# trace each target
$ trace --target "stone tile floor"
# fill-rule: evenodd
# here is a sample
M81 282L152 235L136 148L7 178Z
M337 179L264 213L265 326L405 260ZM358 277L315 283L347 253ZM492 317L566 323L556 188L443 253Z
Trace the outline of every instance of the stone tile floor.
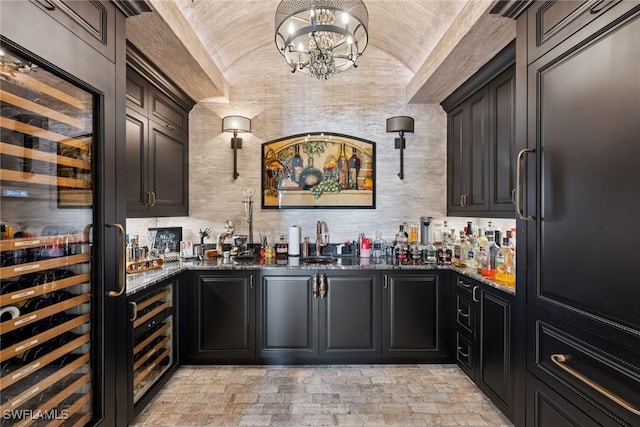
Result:
M264 366L182 366L135 421L134 427L152 426L404 426L513 426L510 422L470 380L456 365L327 365L293 366L272 365Z

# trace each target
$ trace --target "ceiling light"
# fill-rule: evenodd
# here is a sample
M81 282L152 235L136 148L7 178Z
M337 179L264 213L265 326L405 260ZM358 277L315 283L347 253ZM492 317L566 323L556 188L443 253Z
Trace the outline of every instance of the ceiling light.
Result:
M299 71L321 80L329 79L335 74L346 70L352 66L357 67L356 61L368 46L368 11L362 0L282 0L277 9L275 19L275 42L279 51L284 57L292 72Z

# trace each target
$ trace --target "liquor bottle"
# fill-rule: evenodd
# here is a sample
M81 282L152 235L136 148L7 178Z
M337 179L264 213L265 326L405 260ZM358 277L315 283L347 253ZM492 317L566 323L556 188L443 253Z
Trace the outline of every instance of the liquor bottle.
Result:
M488 238L492 238L494 241L495 243L495 228L492 222L490 221L489 220L487 227L486 231L485 229L485 234L487 237Z
M373 257L377 259L382 258L384 255L384 242L382 237L382 233L378 231L379 232L376 232L375 238L373 244Z
M276 243L275 252L275 256L276 260L287 260L288 256L288 244L284 235L281 235L279 240L280 241Z
M470 237L465 239L461 247L462 257L463 255L463 261L466 267L466 268L477 269L476 251L475 253L474 243L472 242L471 235Z
M496 259L496 266L495 279L498 281L510 286L515 285L515 276L513 251L509 244L508 238L504 238L502 246L498 252Z
M356 155L356 148L352 147L352 155L348 161L349 170L348 183L348 187L352 189L357 189L357 178L360 170L361 164L360 159Z
M499 249L493 240L493 238L489 231L487 231L487 236L488 243L484 247L484 251L482 257L482 269L481 273L483 277L494 278L496 273L496 260Z
M466 230L465 231L465 235L468 236L472 236L473 234L473 232L472 221L468 221L467 224Z
M345 144L343 143L341 147L341 151L340 155L338 159L338 173L339 181L340 188L344 190L349 188L349 166L348 161L345 154Z
M294 156L290 162L290 168L293 173L293 181L299 182L300 175L303 169L304 165L303 159L301 158L299 145L295 145L294 150Z
M453 248L453 255L452 264L457 267L462 268L466 267L465 260L466 256L462 246L466 246L466 240L464 236L461 231L460 239L455 242Z
M408 248L406 242L406 234L404 231L404 226L402 223L399 228L399 232L396 239L396 243L394 249L395 258L401 262L407 260L408 254Z
M437 249L433 242L429 242L423 251L423 258L425 263L431 265L437 264L438 262L437 253Z

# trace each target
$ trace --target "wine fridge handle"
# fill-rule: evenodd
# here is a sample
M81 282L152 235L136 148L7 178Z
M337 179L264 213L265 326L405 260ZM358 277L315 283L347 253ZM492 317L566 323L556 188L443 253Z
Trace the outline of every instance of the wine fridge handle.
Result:
M528 153L534 153L536 149L530 148L520 150L517 156L516 175L517 196L516 199L516 211L520 219L527 221L535 220L534 216L527 215L523 212L522 205L522 196L524 183L522 181L522 160L524 155Z
M109 291L106 296L113 297L117 297L122 296L124 292L126 287L125 272L125 260L124 258L126 250L125 231L122 225L117 223L109 223L105 226L117 228L119 232L118 271L118 277L119 287L118 291Z
M129 320L132 322L136 320L137 320L138 315L137 310L137 304L136 302L130 301L129 304L131 305L132 309L133 315Z

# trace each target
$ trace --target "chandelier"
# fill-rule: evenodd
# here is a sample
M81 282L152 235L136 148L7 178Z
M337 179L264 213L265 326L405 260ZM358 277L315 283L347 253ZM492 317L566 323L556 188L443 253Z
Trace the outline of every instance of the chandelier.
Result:
M282 0L277 9L275 19L275 42L279 51L284 57L292 72L300 71L320 80L327 80L336 73L344 71L352 66L357 67L356 61L365 50L368 42L368 11L362 0Z

